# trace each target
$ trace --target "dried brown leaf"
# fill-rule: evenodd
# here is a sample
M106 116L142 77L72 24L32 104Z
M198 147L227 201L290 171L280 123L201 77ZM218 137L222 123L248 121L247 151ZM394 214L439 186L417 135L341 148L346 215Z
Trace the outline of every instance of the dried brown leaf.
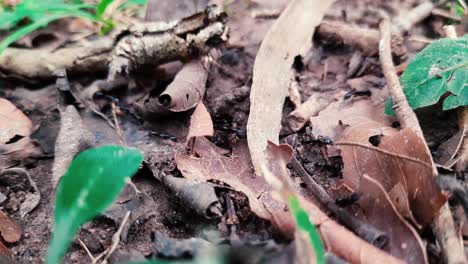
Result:
M311 41L315 28L320 22L325 12L334 0L292 0L266 35L257 54L253 72L253 79L250 98L251 106L247 128L248 142L253 163L256 173L261 173L261 167L265 160L265 151L268 139L277 144L284 100L287 95L290 80L291 68L295 55L304 54L311 45ZM311 12L303 12L307 9Z
M343 175L346 184L353 189L360 192L365 186L361 181L364 173L381 184L388 193L400 183L407 193L408 203L418 223L424 225L429 223L444 203L446 199L434 182L432 175L431 157L427 155L424 143L414 131L410 129L397 130L374 121L367 121L347 128L338 144L341 150L344 164ZM404 195L399 197L403 199Z
M191 117L189 131L187 137L187 141L195 137L212 136L214 132L212 119L203 102L200 102L195 109Z
M393 256L403 259L409 263L427 263L427 258L423 242L418 233L401 215L392 201L390 196L379 182L364 174L362 180L362 186L361 191L366 194L358 203L364 209L367 220L375 227L386 231L389 237L389 243L386 247Z
M384 111L383 104L376 104L366 98L354 98L356 99L340 100L332 103L326 108L320 112L318 116L311 117L312 131L315 136L322 136L327 137L334 141L340 138L345 128L351 126L368 122L377 121L390 127L391 119L387 116L385 116Z
M270 185L266 183L264 177L255 177L247 145L245 142L241 141L234 145L230 156L223 155L223 150L218 147L203 137L198 137L194 142L193 155L185 153L176 153L175 160L178 168L186 178L198 180L218 180L227 184L236 190L242 192L248 197L250 208L255 214L264 219L273 220L273 223L286 234L292 235L294 231L294 223L289 213L285 210L285 206L272 193L272 189Z
M0 144L4 144L17 135L25 137L30 135L32 131L32 123L28 117L21 112L16 106L6 99L0 97Z
M2 211L0 211L0 233L4 240L9 243L14 243L19 241L21 237L22 233L22 229L21 226L11 219Z

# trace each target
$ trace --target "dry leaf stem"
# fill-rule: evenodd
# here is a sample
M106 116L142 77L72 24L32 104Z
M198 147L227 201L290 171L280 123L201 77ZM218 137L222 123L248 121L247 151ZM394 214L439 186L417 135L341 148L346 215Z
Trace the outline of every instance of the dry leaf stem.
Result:
M459 152L459 159L455 166L455 170L457 173L462 175L465 171L467 167L468 163L468 142L467 137L468 123L468 106L457 107L458 117L458 125L460 130L464 131L464 135L462 137L462 143ZM445 33L448 38L457 39L457 34L454 25L448 25L443 28Z
M294 169L302 178L310 189L317 200L330 211L337 220L352 231L357 235L371 244L379 248L383 248L388 242L388 237L386 233L376 228L370 224L362 221L357 218L343 209L337 206L335 202L328 194L323 187L314 180L311 175L308 174L297 159L295 156L292 160L292 165Z
M388 19L384 19L380 25L381 40L379 46L379 52L382 69L394 104L394 108L396 115L400 121L402 128L407 128L411 129L425 142L424 137L416 116L410 107L400 85L398 76L395 69L392 58L391 45L391 25ZM445 256L447 263L468 263L465 256L462 242L458 239L450 209L447 203L440 209L439 213L435 218L433 224L433 230ZM437 177L437 170L433 162L431 162L433 166L433 175ZM426 143L427 152L432 161L432 157Z

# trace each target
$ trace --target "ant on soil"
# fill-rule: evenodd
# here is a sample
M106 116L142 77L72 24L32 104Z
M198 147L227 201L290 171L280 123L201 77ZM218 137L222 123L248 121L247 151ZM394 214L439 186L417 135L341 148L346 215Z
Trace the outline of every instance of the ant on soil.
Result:
M152 131L148 133L150 134L148 135L160 138L164 140L170 140L174 142L177 142L177 137L161 132L158 132Z
M354 96L354 97L363 96L371 96L372 92L368 90L360 91L352 90L344 95L344 100L347 100Z
M336 205L340 207L347 207L353 204L358 201L361 197L362 195L358 193L353 193L347 196L336 198L335 201Z

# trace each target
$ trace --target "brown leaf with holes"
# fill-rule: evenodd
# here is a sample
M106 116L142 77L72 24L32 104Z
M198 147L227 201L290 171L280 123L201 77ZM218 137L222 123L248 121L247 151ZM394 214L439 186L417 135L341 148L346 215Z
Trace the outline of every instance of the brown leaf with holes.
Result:
M270 185L266 183L264 178L255 176L250 158L248 146L245 141L241 141L234 145L231 155L223 155L224 150L219 148L204 137L198 137L194 142L193 151L193 155L185 153L176 153L175 160L178 168L185 178L200 180L216 180L224 182L234 189L243 193L248 197L250 208L256 215L264 219L271 220L281 230L286 234L292 235L294 231L294 222L284 205L272 193L272 189Z
M22 229L21 226L8 217L3 211L0 211L0 233L2 237L6 242L10 243L14 243L19 241L21 237L22 233Z
M178 168L186 178L202 180L219 180L229 185L234 189L243 193L248 197L251 210L260 217L269 220L286 235L291 236L294 232L294 218L285 210L285 206L273 191L272 186L266 182L265 178L254 175L253 168L247 146L245 142L239 142L233 146L232 154L228 156L226 151L216 146L205 138L201 137L195 141L192 155L185 153L177 153L175 157ZM301 204L308 213L311 222L317 226L324 241L329 251L352 263L361 263L365 264L378 263L403 263L402 261L371 245L331 219L314 204L309 200L299 197ZM287 184L288 179L283 177L290 175L285 165L291 160L292 150L288 145L277 145L268 141L266 154L268 170L277 177L275 184Z
M419 224L424 225L428 224L446 201L445 197L433 181L431 159L425 150L424 142L410 129L398 130L372 120L346 128L342 137L337 144L341 150L344 164L343 175L345 183L351 188L359 192L366 187L362 182L362 175L366 174L381 184L386 191L390 193L398 184L402 185L407 194L408 203L415 218ZM401 200L406 197L400 195Z
M187 137L187 141L195 137L212 136L214 132L212 119L204 104L200 102L195 109L191 117L189 131Z
M413 264L421 263L427 263L427 258L424 244L417 231L412 225L408 223L400 213L395 205L392 201L390 196L379 182L364 174L362 180L360 191L366 194L359 201L360 208L364 208L366 218L370 224L381 230L385 230L389 237L389 242L386 248L392 255Z
M30 135L32 131L32 123L29 118L25 115L13 104L9 101L3 98L0 98L0 144L5 144L10 140L17 135L19 136L26 137Z
M312 125L312 131L315 136L329 137L333 142L340 138L343 132L346 127L371 121L377 121L382 123L387 126L390 126L392 118L384 114L384 107L383 102L379 103L363 97L359 97L355 98L351 98L347 100L340 100L330 104L316 116L311 117L310 121Z

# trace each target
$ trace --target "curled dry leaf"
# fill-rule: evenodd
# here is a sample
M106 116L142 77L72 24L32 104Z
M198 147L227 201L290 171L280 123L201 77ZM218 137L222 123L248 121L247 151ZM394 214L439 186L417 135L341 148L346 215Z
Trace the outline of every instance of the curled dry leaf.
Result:
M17 135L22 137L26 137L30 135L32 131L32 123L28 117L21 112L16 106L6 99L0 97L0 144L5 144L10 140Z
M0 169L11 167L25 161L28 157L40 155L42 152L29 137L32 132L32 123L29 118L25 115L14 105L9 101L3 98L0 98Z
M253 164L257 174L261 172L261 165L265 159L265 151L268 139L277 144L280 128L283 102L288 93L288 88L290 80L291 68L295 55L303 55L311 45L311 41L315 28L320 22L325 12L334 1L330 0L292 0L266 35L257 54L253 71L253 77L250 98L251 105L247 128L248 142ZM303 12L307 9L311 12Z
M445 197L433 181L432 174L431 158L425 150L425 145L416 133L409 129L398 130L374 121L368 121L346 128L343 136L337 144L341 150L344 164L343 177L347 185L354 190L359 192L366 186L361 182L364 172L377 181L389 192L398 184L402 184L407 193L408 203L417 221L422 225L428 224L446 201Z
M22 233L22 229L21 226L8 217L3 211L0 211L0 233L2 237L6 242L10 243L14 243L19 241L21 237Z
M222 218L221 206L212 184L208 182L176 177L167 175L162 177L161 176L161 181L168 187L175 192L176 195L186 204L200 215L208 219L218 218Z
M175 77L173 81L159 97L158 102L163 106L174 112L182 112L194 108L202 99L205 93L206 83L208 76L207 66L200 60L196 59L185 64Z
M205 106L201 101L195 109L191 117L189 131L187 137L187 141L195 137L212 136L214 132L213 126L213 122L210 115Z

